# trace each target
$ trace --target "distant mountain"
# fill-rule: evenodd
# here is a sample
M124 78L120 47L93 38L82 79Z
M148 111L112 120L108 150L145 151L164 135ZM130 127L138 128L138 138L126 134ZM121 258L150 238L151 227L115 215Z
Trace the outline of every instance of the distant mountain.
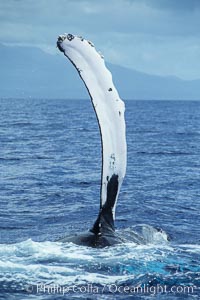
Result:
M37 48L25 47L12 47L0 45L0 80L1 86L0 93L0 97L13 98L24 98L28 97L35 98L69 98L73 99L88 98L87 92L74 67L65 59L61 53L54 55L48 54ZM122 99L177 99L200 100L200 80L185 81L175 77L163 77L147 74L130 69L108 63L106 63L113 75L113 79Z

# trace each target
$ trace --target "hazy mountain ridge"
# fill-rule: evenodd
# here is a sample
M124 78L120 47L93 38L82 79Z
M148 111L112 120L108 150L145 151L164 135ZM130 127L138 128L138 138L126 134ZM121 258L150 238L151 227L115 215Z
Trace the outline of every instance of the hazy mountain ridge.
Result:
M62 54L52 55L42 51L38 48L10 46L0 45L0 64L1 68L0 77L1 86L0 93L0 97L27 98L25 97L38 98L88 98L87 92L77 72L71 64L64 58ZM164 77L147 74L130 69L108 63L106 64L113 74L113 79L122 98L127 99L177 99L200 100L200 80L187 81L171 76Z

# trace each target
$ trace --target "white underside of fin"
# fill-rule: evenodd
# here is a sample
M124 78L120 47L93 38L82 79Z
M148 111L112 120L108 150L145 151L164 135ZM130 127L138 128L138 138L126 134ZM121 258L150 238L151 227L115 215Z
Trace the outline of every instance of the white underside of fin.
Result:
M112 76L110 72L106 67L102 55L98 53L92 43L80 37L68 34L68 35L59 36L58 41L58 46L59 48L73 64L76 68L88 91L98 120L101 135L102 145L102 171L101 200L100 204L102 208L105 203L107 198L107 185L109 180L113 174L118 175L118 179L119 185L115 205L113 208L113 215L115 215L115 209L119 191L125 175L126 169L127 154L126 135L125 130L126 130L124 117L125 107L124 102L121 100L112 80Z

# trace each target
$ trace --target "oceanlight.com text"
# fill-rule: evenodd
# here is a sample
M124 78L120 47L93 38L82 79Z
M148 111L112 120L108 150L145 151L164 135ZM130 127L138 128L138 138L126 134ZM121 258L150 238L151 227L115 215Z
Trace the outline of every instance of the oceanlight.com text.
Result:
M25 288L28 293L41 294L41 293L46 294L59 294L66 295L71 293L80 294L102 294L106 293L117 294L145 294L154 295L162 293L183 294L193 294L197 291L198 287L193 285L189 286L179 285L170 286L164 285L159 285L151 286L147 284L136 286L123 285L111 284L107 284L99 286L91 283L84 285L75 285L63 286L55 284L43 284L29 285Z

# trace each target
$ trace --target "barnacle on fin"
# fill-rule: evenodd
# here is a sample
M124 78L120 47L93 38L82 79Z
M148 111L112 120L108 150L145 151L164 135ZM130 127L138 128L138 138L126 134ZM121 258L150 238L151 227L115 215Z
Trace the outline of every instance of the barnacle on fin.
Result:
M74 35L70 34L68 34L67 37L68 40L71 41L74 39Z
M90 47L94 47L94 44L90 41L88 40L87 42L92 46Z

